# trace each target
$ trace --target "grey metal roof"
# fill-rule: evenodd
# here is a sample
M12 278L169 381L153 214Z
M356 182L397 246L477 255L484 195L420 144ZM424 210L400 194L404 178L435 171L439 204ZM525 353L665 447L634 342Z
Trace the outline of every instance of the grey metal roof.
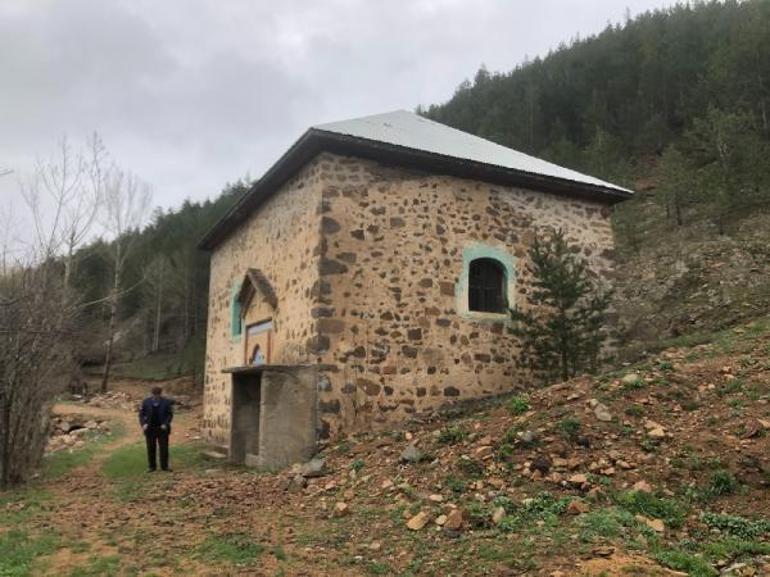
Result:
M497 144L490 141L425 118L404 110L397 111L313 126L315 130L350 136L464 160L472 161L527 173L592 185L629 193L630 190Z
M201 249L212 250L225 239L289 179L320 153L325 151L340 155L369 159L387 164L475 180L544 191L567 196L590 199L611 205L629 198L632 191L519 152L405 111L389 113L315 126L307 130L204 236L198 244Z

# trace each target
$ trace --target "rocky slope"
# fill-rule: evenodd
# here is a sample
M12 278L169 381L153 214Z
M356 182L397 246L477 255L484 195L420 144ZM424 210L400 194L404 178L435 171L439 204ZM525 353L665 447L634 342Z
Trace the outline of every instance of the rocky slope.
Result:
M725 235L721 235L701 216L691 214L683 227L675 227L651 194L642 192L640 197L629 210L628 218L632 218L636 231L630 234L619 225L616 235L619 249L615 282L615 304L626 343L633 343L637 349L669 337L692 336L724 328L767 314L770 310L770 221L770 215L760 213L732 224Z
M332 566L351 567L351 574L436 575L741 575L770 575L770 320L761 320L717 335L711 343L665 351L643 363L595 378L582 378L512 397L484 407L431 415L390 434L357 436L326 448L316 460L276 475L191 478L173 488L173 497L210 506L241 502L243 515L232 530L248 532L256 525L251 511L282 519L270 536L279 538L305 568L311 559L318 571L297 574L325 574Z

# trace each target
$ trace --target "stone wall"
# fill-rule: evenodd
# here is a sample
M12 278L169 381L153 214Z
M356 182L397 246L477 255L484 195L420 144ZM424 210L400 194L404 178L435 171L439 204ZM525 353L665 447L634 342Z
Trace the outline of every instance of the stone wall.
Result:
M322 438L358 429L380 427L455 400L484 396L531 384L529 376L516 369L517 341L506 331L507 315L467 311L467 265L476 257L492 257L504 264L510 305L528 307L527 250L539 230L554 226L565 229L569 241L580 246L597 274L610 275L613 243L608 207L600 203L385 166L372 161L323 154L312 161L233 233L212 255L203 429L209 441L226 445L229 432L230 380L221 369L245 363L244 340L231 338L231 303L233 292L249 267L259 268L270 280L277 296L272 364L319 364L318 431ZM261 304L248 317L264 317Z
M443 176L387 168L371 161L328 156L320 165L323 178L322 253L319 304L313 309L318 321L319 362L333 366L322 381L320 411L322 437L344 430L382 425L453 400L488 395L531 383L528 376L516 369L517 342L506 331L507 316L467 311L467 263L474 258L488 256L501 260L508 272L509 303L526 308L529 282L525 270L526 253L537 231L551 226L565 229L569 241L580 246L597 274L610 274L613 243L608 207L600 203Z
M314 335L314 322L311 312L315 299L314 292L318 277L321 238L319 210L322 189L319 171L319 158L309 164L272 196L212 253L205 376L203 429L208 442L224 445L228 442L230 423L230 375L221 373L223 369L245 364L245 333L239 337L232 337L231 305L233 296L249 268L258 268L266 275L278 297L278 305L274 312L274 322L272 362L283 364L313 363L314 357L308 356L306 344ZM261 320L265 313L264 306L256 295L249 313L250 320Z

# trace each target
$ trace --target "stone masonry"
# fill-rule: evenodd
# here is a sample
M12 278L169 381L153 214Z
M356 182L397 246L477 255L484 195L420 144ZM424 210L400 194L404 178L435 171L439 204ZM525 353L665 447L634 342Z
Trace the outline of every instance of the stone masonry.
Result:
M364 428L380 427L455 400L485 396L530 384L529 376L516 368L517 342L506 330L507 315L467 311L467 263L480 255L497 259L506 267L509 305L528 307L527 249L538 232L550 228L564 228L570 242L579 245L596 273L606 277L611 273L613 241L609 220L610 207L604 203L385 166L376 162L323 152L312 160L229 236L212 254L206 371L204 429L209 441L225 445L229 429L230 382L222 369L243 364L244 346L231 332L231 301L248 267L259 268L273 284L278 304L274 311L274 364L319 364L317 427L320 439Z

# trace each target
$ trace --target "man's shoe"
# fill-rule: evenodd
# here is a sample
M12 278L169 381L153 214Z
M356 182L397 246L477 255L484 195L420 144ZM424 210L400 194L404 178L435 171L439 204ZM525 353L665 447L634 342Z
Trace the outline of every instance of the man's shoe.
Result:
M151 473L156 472L156 468L148 468L146 472L149 473Z
M165 468L161 470L164 472L172 472L174 471L170 468Z

